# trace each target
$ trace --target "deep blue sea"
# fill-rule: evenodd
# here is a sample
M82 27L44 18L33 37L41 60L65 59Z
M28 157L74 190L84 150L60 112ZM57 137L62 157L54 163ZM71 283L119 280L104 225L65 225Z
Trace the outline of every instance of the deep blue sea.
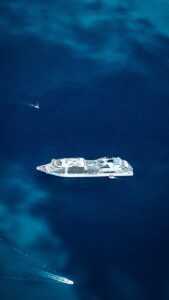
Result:
M0 30L0 157L1 161L0 174L0 299L51 300L163 300L169 299L169 151L169 26L167 15L169 11L169 6L165 0L129 1L90 0L34 1L8 0L0 4L1 13ZM49 162L52 158L83 157L90 159L100 158L104 156L118 156L130 162L134 169L134 177L111 180L104 178L62 178L46 175L36 170L36 166ZM51 274L62 276L74 281L74 285L62 284L51 278L47 280L39 275L39 271L47 271ZM40 109L34 109L29 104L39 102Z

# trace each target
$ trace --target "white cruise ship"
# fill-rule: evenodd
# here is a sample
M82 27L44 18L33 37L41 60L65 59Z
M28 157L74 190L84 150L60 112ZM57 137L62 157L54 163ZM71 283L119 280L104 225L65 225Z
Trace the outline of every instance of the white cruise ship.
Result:
M63 177L108 177L112 179L123 176L133 176L133 169L131 165L127 161L122 159L118 157L105 157L94 160L87 160L83 158L68 158L56 159L52 159L50 163L36 167L37 170L53 175Z

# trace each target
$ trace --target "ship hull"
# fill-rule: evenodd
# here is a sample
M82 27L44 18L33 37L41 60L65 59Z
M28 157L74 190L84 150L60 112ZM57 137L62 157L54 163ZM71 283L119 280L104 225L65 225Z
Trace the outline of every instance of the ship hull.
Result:
M64 174L48 173L46 171L46 174L53 175L59 177L63 177L76 178L80 177L81 178L98 177L114 177L114 178L118 176L118 177L133 176L133 174L122 174L118 173L114 174L102 174L104 173L100 174L78 174L80 173L76 174Z

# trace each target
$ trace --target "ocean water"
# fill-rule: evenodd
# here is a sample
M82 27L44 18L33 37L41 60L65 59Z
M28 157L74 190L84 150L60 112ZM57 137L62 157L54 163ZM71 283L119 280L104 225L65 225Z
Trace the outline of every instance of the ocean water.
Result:
M5 300L22 298L28 299L89 300L132 300L169 299L169 223L168 219L169 209L168 177L169 173L169 122L169 87L168 83L169 65L169 43L167 13L169 6L163 1L157 1L154 5L148 0L145 6L139 1L122 3L114 1L60 1L55 2L38 1L26 3L18 0L2 3L0 62L1 69L0 78L0 156L1 160L0 181L0 299ZM48 162L53 158L66 157L83 157L91 159L107 156L119 156L129 161L134 169L134 177L112 180L101 178L83 179L57 178L36 171L36 166ZM74 285L66 285L51 279L45 281L39 274L40 270L64 277L74 281ZM40 105L39 111L29 105L38 101Z

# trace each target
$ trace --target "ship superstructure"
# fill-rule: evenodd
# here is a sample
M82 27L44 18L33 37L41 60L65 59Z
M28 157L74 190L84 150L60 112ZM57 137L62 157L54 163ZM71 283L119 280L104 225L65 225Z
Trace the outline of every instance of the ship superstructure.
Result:
M133 176L133 169L131 165L127 161L122 159L119 157L105 157L94 160L87 160L83 158L68 158L56 159L52 159L51 162L37 167L36 169L52 175L64 177L108 177L111 179L121 176Z

